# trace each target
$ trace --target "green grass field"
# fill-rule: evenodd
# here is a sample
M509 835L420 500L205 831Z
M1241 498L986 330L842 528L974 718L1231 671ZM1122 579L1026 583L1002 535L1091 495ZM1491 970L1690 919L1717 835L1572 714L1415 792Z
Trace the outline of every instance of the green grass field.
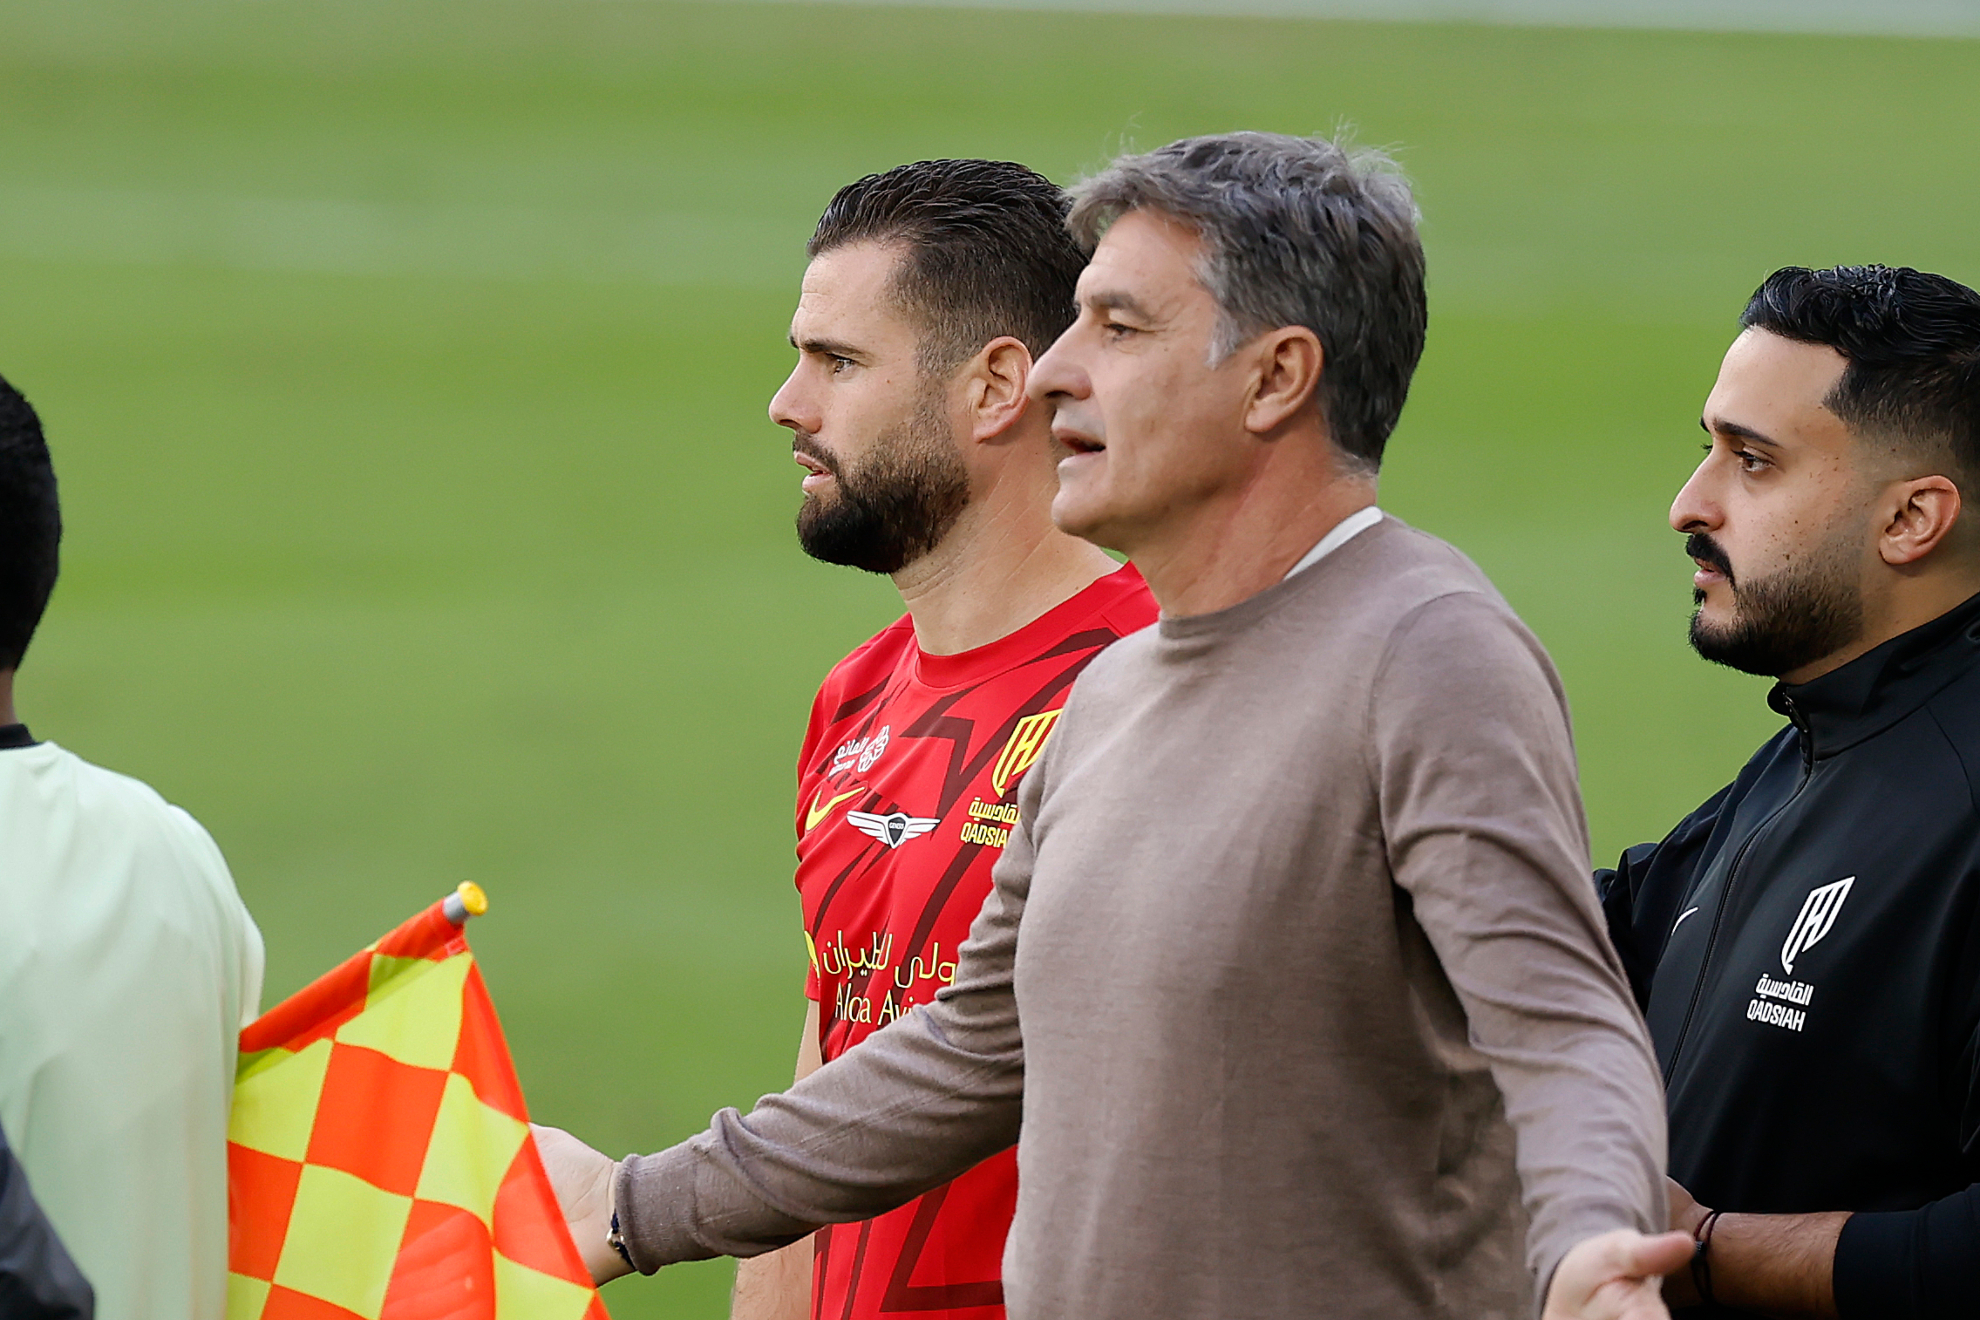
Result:
M935 154L1013 157L1068 180L1127 147L1241 126L1305 132L1354 123L1363 142L1393 144L1420 185L1432 271L1431 345L1386 473L1384 504L1477 557L1552 648L1573 696L1598 856L1661 831L1725 780L1772 726L1758 682L1704 667L1682 644L1689 571L1663 513L1696 456L1696 415L1745 294L1775 265L1883 259L1980 281L1980 43L589 1L118 4L0 0L0 364L44 411L70 517L64 581L22 681L23 713L39 733L154 784L214 831L269 942L269 1003L466 877L493 895L474 936L536 1113L614 1151L659 1148L787 1078L799 1020L802 956L789 877L792 762L812 687L839 654L898 612L889 584L804 560L789 531L798 474L762 408L789 363L784 333L810 225L836 186L864 172ZM620 1318L723 1315L729 1267L711 1263L607 1290Z

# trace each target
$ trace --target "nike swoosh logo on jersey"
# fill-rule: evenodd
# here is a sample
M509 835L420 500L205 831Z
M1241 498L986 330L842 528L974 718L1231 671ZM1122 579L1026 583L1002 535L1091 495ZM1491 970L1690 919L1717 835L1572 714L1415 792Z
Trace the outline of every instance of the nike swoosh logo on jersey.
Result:
M818 825L835 807L860 793L862 789L857 788L831 798L821 807L818 803L818 796L816 791L806 813L805 830L806 834Z
M1672 934L1674 934L1677 928L1682 925L1683 921L1700 910L1697 906L1688 909L1682 913L1672 927Z

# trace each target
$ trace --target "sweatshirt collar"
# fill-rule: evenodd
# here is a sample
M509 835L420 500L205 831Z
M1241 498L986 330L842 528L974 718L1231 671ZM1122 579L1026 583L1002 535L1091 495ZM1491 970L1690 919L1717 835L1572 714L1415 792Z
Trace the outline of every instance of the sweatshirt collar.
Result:
M1379 544L1398 529L1408 529L1398 518L1383 514L1371 519L1342 539L1323 558L1310 552L1311 563L1295 570L1262 591L1215 612L1180 616L1162 615L1156 625L1158 635L1168 642L1193 643L1239 632L1307 590L1325 590L1323 584L1352 569L1368 545Z
M29 747L37 745L26 725L21 723L0 726L0 750Z
M1371 505L1346 516L1332 528L1285 574L1285 578L1290 578L1316 564L1360 533L1381 520L1383 514L1379 507Z
M1980 664L1980 595L1976 595L1931 621L1887 641L1837 669L1801 685L1776 684L1767 697L1773 710L1790 718L1809 740L1810 755L1817 759L1838 753L1885 730L1919 708L1947 685Z

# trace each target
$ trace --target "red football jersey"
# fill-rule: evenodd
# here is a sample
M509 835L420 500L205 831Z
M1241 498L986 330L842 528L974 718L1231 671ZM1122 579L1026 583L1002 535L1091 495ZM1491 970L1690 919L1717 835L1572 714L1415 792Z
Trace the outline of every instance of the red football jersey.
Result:
M799 764L797 872L811 964L806 993L820 1004L822 1056L829 1061L954 979L957 949L992 886L990 874L1015 822L1017 782L1041 752L1076 675L1109 642L1154 622L1158 609L1137 572L1129 566L1110 574L1018 631L979 649L951 656L924 655L905 616L860 647L832 671L817 695ZM863 1223L826 1227L815 1236L813 1320L865 1320L896 1313L978 1320L1002 1317L1001 1257L1016 1198L1016 1152L1008 1150L893 1212Z

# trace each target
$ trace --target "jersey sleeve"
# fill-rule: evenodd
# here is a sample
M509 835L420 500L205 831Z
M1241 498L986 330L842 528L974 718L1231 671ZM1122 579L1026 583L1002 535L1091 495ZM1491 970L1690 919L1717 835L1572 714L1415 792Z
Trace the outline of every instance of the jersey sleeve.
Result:
M832 681L829 677L814 697L805 735L799 750L796 767L792 822L794 839L802 837L805 798L816 777L812 772L818 750L828 726L827 705L836 700Z
M828 677L814 697L805 736L801 745L796 766L793 829L794 840L803 836L805 803L817 777L811 772L827 727L827 705L837 700L832 678ZM815 1003L822 997L816 951L809 934L805 931L806 970L804 984L804 996ZM793 884L798 884L794 873Z
M242 899L223 854L207 830L184 809L168 805L167 812L191 856L193 866L211 894L220 915L229 1017L242 1029L259 1017L265 970L265 947L262 933Z

